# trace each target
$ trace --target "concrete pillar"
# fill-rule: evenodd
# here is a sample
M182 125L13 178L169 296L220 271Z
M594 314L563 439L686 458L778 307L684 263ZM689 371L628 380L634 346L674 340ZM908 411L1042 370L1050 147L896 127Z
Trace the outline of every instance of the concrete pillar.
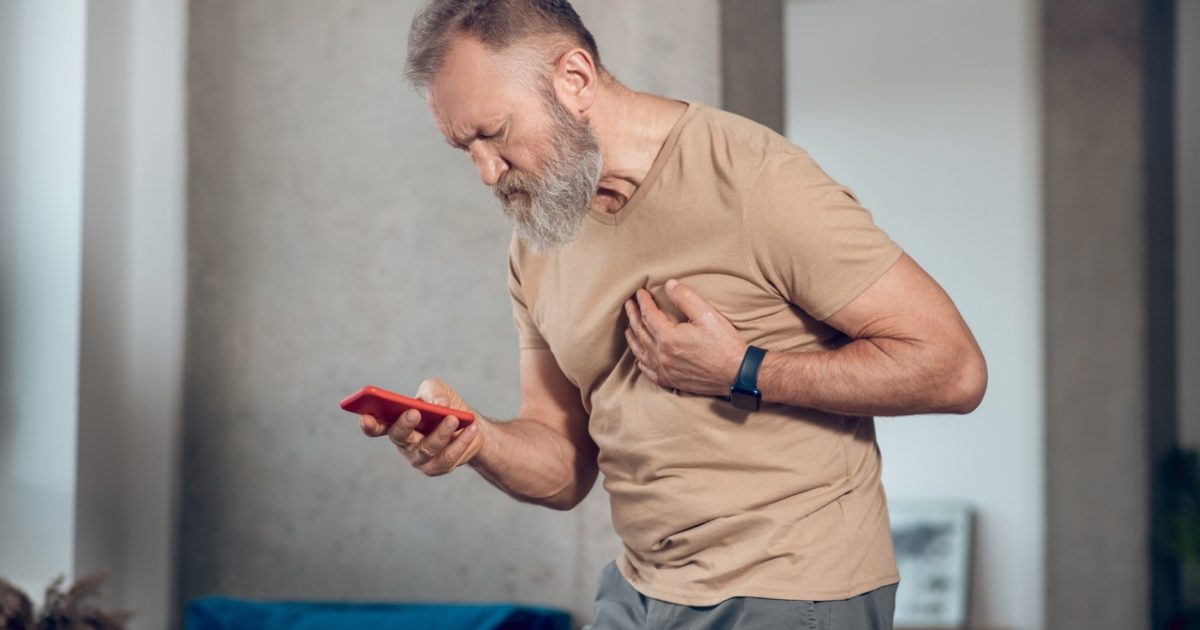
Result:
M1086 0L1046 0L1043 25L1046 241L1047 513L1047 628L1125 629L1146 627L1156 606L1150 596L1170 591L1170 576L1152 578L1150 544L1153 471L1156 457L1174 441L1174 392L1170 156L1169 99L1163 99L1163 81L1169 82L1170 20L1162 1L1126 0L1098 3Z
M720 0L721 106L728 111L742 115L783 133L785 124L784 31L784 0Z

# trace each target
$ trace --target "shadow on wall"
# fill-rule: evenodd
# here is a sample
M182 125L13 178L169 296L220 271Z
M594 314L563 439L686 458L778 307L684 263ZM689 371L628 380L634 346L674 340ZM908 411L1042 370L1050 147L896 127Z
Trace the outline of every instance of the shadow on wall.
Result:
M8 310L3 304L11 302L10 294L11 288L7 282L8 277L0 272L0 480L8 478L6 469L13 456L12 449L16 419L16 403L12 385L14 370L13 344ZM5 225L1 233L11 233L10 226Z
M11 355L14 351L9 310L15 302L11 292L13 288L9 275L15 267L15 245L13 236L16 230L14 187L9 179L11 170L9 156L11 144L9 134L13 116L11 100L0 98L0 482L8 477L6 470L11 459L12 437L16 420L15 398L12 384L14 359ZM0 6L0 45L0 83L6 84L10 81L12 69L3 61L15 59L16 47L12 24L16 22L10 12L14 7Z

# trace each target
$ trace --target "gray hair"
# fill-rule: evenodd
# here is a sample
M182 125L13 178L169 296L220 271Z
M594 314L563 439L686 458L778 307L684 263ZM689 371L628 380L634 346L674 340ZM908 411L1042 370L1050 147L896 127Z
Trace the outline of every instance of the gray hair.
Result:
M445 59L449 45L455 36L467 35L478 40L491 50L499 52L526 38L559 39L582 48L590 54L598 70L604 72L595 40L567 0L429 0L415 15L409 35L405 76L417 89L424 89L440 69Z

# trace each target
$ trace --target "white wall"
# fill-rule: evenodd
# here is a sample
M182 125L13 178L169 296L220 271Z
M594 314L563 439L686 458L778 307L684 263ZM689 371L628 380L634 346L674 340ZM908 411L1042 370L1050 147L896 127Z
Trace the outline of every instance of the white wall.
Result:
M1038 43L1037 2L991 0L789 0L786 17L788 136L807 149L832 176L852 188L881 224L952 296L979 340L989 364L990 384L984 404L971 416L883 418L877 420L888 498L952 498L969 500L978 510L972 615L974 625L1032 630L1043 626L1043 478L1042 293Z
M81 1L6 0L0 3L0 576L37 595L55 575L71 572L73 555L80 267L85 3Z
M1180 441L1191 448L1200 448L1200 332L1194 324L1200 320L1200 179L1197 175L1200 171L1200 3L1193 0L1177 0L1176 128L1177 152L1176 174L1177 200L1176 252L1177 258L1179 359Z
M183 100L184 0L112 0L99 4L6 0L0 6L0 328L0 572L39 600L46 584L60 572L74 578L100 568L110 569L108 605L134 610L133 630L170 625L174 556L184 279L184 195Z

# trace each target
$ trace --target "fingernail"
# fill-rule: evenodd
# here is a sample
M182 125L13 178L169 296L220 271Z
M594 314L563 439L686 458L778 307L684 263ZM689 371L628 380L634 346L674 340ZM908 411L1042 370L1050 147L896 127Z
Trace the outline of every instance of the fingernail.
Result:
M456 417L452 416L447 416L443 423L447 426L446 431L448 432L452 432L456 429L458 425L458 421Z
M668 290L672 290L678 285L678 281L674 279L671 279L666 282L666 287Z

